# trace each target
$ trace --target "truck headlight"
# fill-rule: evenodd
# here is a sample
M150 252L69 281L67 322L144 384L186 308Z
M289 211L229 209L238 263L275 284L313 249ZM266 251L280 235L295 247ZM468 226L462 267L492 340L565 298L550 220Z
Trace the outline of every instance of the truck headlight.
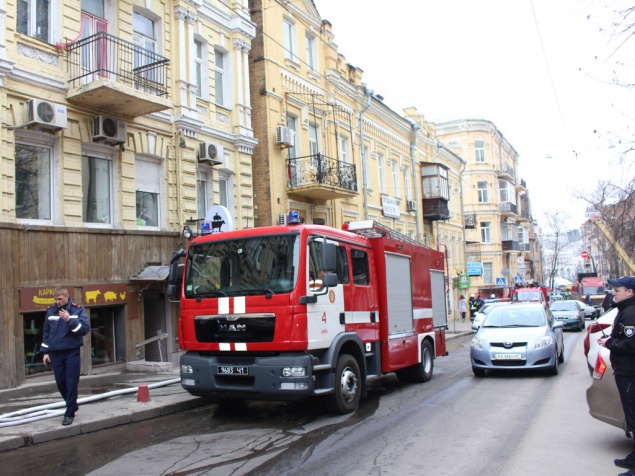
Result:
M282 376L285 377L306 377L307 375L307 371L306 367L286 367L282 369Z

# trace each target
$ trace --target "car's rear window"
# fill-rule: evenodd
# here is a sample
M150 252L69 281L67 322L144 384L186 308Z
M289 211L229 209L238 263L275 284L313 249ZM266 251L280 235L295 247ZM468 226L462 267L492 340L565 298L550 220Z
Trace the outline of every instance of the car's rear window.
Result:
M550 305L550 309L553 311L575 311L579 310L575 302L571 301L558 301L560 302L555 302Z

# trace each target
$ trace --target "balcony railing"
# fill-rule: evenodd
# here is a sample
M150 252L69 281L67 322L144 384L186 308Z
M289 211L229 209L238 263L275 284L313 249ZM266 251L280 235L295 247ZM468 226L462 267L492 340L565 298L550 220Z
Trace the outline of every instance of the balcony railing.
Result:
M72 43L67 48L67 60L69 72L69 84L72 89L98 80L103 79L126 85L139 91L156 96L168 96L168 71L169 59L124 40L104 32L100 32Z
M500 205L500 211L503 213L510 213L517 214L517 205L510 202L501 202Z
M358 189L355 165L319 154L314 155L287 159L288 188L319 186L330 187L350 192L357 192Z

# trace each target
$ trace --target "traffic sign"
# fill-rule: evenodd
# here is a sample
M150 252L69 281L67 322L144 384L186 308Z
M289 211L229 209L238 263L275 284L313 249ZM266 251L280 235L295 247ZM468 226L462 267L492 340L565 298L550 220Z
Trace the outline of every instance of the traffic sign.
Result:
M587 259L589 258L589 252L585 250L583 252L582 250L581 256L582 258Z
M522 284L523 278L522 276L515 276L514 279L514 283L517 284Z
M497 277L496 280L496 286L507 286L507 281L506 277Z

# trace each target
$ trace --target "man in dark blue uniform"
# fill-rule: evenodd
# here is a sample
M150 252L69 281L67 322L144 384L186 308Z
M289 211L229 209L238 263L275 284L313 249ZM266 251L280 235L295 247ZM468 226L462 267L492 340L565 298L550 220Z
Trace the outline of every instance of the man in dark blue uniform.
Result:
M635 277L626 276L616 280L608 280L609 284L613 286L614 301L618 310L610 337L604 337L598 340L599 344L610 350L610 358L627 425L631 431L635 432ZM625 458L613 460L616 466L628 469L628 471L619 474L622 476L635 476L635 448Z
M83 344L83 338L90 330L89 321L85 309L70 300L67 288L57 287L53 292L56 304L47 310L45 319L41 349L44 364L52 362L56 383L59 391L66 403L66 410L62 424L66 426L71 424L78 409L77 400L80 371L80 349Z

